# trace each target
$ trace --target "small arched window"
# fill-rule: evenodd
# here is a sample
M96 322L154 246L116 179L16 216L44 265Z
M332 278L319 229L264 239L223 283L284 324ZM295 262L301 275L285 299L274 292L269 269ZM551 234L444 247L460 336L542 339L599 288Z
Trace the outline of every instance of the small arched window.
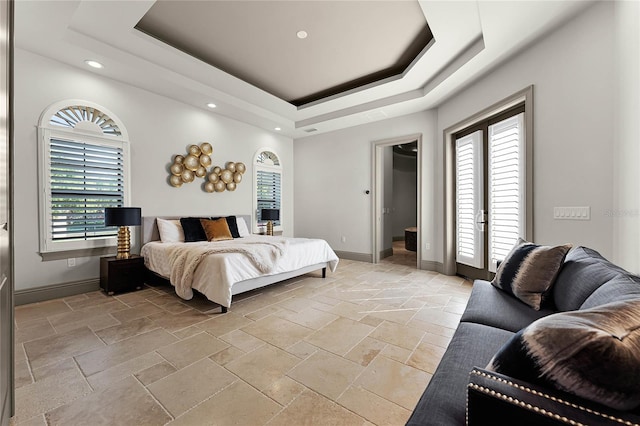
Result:
M38 128L39 159L40 252L44 255L53 252L102 248L114 246L117 229L104 227L104 207L128 206L129 197L129 147L126 130L118 119L104 108L86 101L71 100L57 103L46 109L41 116Z
M278 155L269 148L262 148L256 153L254 164L254 178L255 182L254 189L254 232L259 232L259 228L267 223L262 219L261 214L263 209L276 209L280 211L280 220L274 221L274 230L281 230L282 216L282 206L281 202L282 184L282 167Z

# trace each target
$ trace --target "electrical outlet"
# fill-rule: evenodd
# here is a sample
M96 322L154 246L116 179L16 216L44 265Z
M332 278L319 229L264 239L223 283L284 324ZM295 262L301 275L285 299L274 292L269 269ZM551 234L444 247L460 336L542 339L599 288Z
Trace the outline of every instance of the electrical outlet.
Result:
M430 250L431 248L431 247L430 243L426 242L428 243L425 243L425 250Z
M342 236L341 238L341 242L344 243L346 242L346 236Z
M75 267L76 265L76 259L74 258L69 258L68 257L67 262L68 267Z

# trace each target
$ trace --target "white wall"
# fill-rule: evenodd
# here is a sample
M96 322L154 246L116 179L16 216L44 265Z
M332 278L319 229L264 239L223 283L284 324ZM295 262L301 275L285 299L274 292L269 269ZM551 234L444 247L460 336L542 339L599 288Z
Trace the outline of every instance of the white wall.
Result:
M335 250L372 255L372 194L366 195L364 190L372 190L372 142L420 133L423 137L422 164L432 164L436 139L436 114L432 111L425 111L401 117L389 119L351 128L294 140L295 179L294 194L296 216L295 221L296 236L325 238ZM433 215L435 201L433 191L435 176L431 172L423 174L423 234L433 235L434 230ZM429 252L423 251L425 259L429 259ZM425 170L433 170L433 166L426 166ZM341 242L341 236L347 237L345 242Z
M614 127L615 131L614 184L613 188L614 204L610 215L614 225L613 242L614 246L613 257L618 264L635 273L640 273L640 142L638 138L638 123L640 119L640 3L636 1L619 1L614 4L616 30L615 34L616 72L616 81L615 116Z
M259 148L269 147L278 154L283 165L283 186L282 214L285 235L293 235L293 157L292 140L222 116L213 112L197 108L112 80L100 77L99 72L93 73L57 62L17 48L15 58L15 164L17 168L14 173L15 261L15 289L20 290L54 284L91 279L99 276L99 258L79 258L75 268L68 268L66 260L43 262L38 252L38 220L36 127L41 113L52 103L66 99L85 99L102 105L121 119L128 131L131 143L132 205L142 207L143 215L205 215L250 214L252 209L253 179L253 158ZM196 181L176 189L167 184L167 168L175 154L184 154L188 145L209 141L215 149L212 158L214 165L222 165L228 161L243 161L248 167L243 181L234 192L206 194Z
M442 174L443 152L442 131L530 85L534 84L534 212L534 241L541 244L558 244L567 242L592 247L608 258L613 254L612 219L605 214L612 208L613 169L613 113L615 81L613 62L613 3L601 2L587 10L440 106L438 110L438 130L439 140L436 164L438 177ZM591 221L553 220L553 206L591 206ZM440 178L437 188L437 199L442 199L443 184ZM437 259L442 260L442 241L439 241ZM438 210L437 224L442 224L442 213Z

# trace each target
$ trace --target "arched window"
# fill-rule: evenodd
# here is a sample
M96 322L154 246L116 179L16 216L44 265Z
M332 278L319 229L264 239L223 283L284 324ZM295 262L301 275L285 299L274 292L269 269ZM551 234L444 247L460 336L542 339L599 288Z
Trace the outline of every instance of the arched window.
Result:
M260 227L265 225L266 221L261 218L262 209L276 209L280 211L280 220L274 221L274 230L281 230L282 215L281 202L282 174L282 169L279 158L270 148L262 148L256 153L254 164L254 178L255 182L254 189L254 232L260 231Z
M104 207L127 206L129 201L129 147L126 130L116 117L104 108L86 101L71 100L57 103L46 109L41 116L38 128L39 168L40 251L44 258L47 253L66 251L95 249L114 246L117 229L104 227Z

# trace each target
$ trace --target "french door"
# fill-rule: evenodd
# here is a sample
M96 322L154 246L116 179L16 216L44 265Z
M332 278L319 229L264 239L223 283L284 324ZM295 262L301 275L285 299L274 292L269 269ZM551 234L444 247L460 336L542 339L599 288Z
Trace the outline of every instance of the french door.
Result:
M520 105L480 123L475 124L455 135L456 213L456 273L473 279L491 279L497 268L497 263L505 258L520 236L525 236L526 205L525 200L526 178L524 105Z

